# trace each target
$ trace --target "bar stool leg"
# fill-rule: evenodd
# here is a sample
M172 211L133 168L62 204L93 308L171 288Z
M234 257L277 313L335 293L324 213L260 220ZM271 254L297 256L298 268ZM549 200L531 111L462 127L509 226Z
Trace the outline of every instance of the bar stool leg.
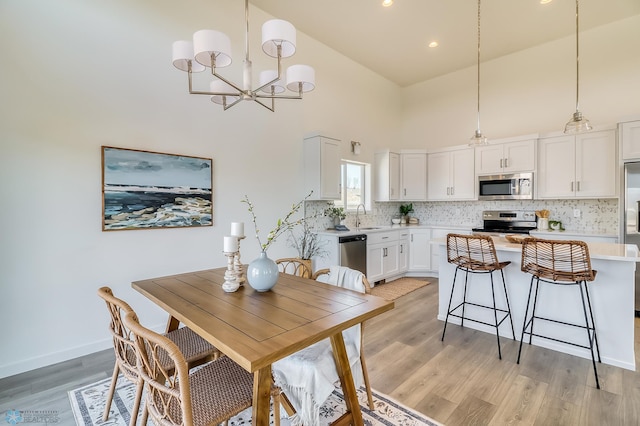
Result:
M520 361L524 336L527 326L527 321L533 288L534 282L534 275L531 278L530 286L524 318L523 325L520 342L518 356L517 361L518 365Z
M532 315L531 320L529 344L531 345L532 341L533 332L535 316L540 285L540 281L539 277L536 277L536 288L535 292L533 305L532 310Z
M513 323L513 319L511 313L509 300L507 291L506 286L503 270L500 270L501 275L504 289L507 306L508 314L512 330L512 334L514 342L516 340L515 333L515 331Z
M462 310L461 321L461 327L464 327L465 312L466 302L467 288L469 272L468 270L469 269L465 270L465 282L463 296Z
M584 315L587 334L594 372L596 384L597 389L601 389L599 383L596 363L593 349L594 343L591 334L591 329L589 325L589 321L588 317L587 308L585 301L585 297L584 292L582 287L584 283L586 289L586 281L581 281L577 283L580 289L580 290ZM595 324L593 324L594 336L595 339ZM593 313L590 311L591 317Z
M601 362L601 359L599 350L599 346L597 338L597 334L596 330L595 325L592 308L591 306L590 297L588 289L588 284L589 283L585 282L585 290L587 299L588 307L591 319L591 323L593 327L593 329L595 344L598 357L598 361Z
M492 293L493 307L495 325L498 348L499 356L500 361L502 359L501 354L501 348L499 334L499 327L497 315L497 310L496 306L495 293L494 287L493 272L489 273L490 276Z
M456 267L453 280L451 292L446 315L445 322L441 339L442 342L444 339L445 334L449 316L451 311L451 308L452 300L455 288L457 273L459 269L460 268Z

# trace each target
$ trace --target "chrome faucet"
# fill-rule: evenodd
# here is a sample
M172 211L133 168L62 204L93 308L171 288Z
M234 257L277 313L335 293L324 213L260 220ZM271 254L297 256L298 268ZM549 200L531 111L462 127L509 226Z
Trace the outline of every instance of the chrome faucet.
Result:
M359 210L362 205L363 213L364 214L366 215L366 209L364 205L365 204L359 204L356 209L356 219L355 224L356 228L360 228L359 211Z

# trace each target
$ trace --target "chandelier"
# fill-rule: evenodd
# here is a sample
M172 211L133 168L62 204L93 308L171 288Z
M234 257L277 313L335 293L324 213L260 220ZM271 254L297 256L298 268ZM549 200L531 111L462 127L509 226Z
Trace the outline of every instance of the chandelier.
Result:
M592 127L589 121L585 118L579 110L579 34L579 7L578 0L576 0L576 110L570 121L566 123L564 131L565 134L574 134L592 130Z
M292 24L283 20L275 19L265 22L262 27L262 48L265 54L277 59L277 68L260 72L258 87L254 89L252 83L252 64L249 54L249 11L248 0L245 0L245 19L246 29L245 58L243 62L243 77L242 84L235 83L219 74L217 69L231 65L231 43L227 34L214 30L201 30L194 33L192 41L177 41L173 43L173 65L180 70L187 72L189 93L199 95L209 95L213 103L220 104L226 110L243 101L253 101L274 112L276 99L302 99L303 93L315 89L315 70L307 65L291 65L286 70L286 84L282 84L282 72L281 59L292 56L296 49L296 30ZM216 79L211 82L209 91L193 90L192 73L205 71L208 67ZM285 94L285 86L294 94Z
M480 40L481 4L481 0L478 0L477 25L478 30L477 33L477 127L474 134L470 139L469 146L476 146L485 145L488 143L486 137L482 135L480 128Z

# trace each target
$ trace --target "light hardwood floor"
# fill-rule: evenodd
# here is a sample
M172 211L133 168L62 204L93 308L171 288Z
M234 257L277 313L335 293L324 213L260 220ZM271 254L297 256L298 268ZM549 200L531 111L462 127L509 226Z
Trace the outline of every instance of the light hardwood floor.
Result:
M437 280L430 278L431 284L396 300L396 309L368 322L365 335L365 349L372 387L447 425L492 425L519 424L544 425L640 425L640 373L598 364L602 390L596 390L590 361L534 346L525 347L520 365L516 364L518 344L511 340L503 339L503 360L498 360L495 336L450 324L444 343L440 341L443 323L436 319L438 296ZM0 416L8 409L29 410L57 410L61 425L74 425L66 391L110 376L113 366L112 349L94 354L0 380ZM636 318L636 363L640 354L640 320Z

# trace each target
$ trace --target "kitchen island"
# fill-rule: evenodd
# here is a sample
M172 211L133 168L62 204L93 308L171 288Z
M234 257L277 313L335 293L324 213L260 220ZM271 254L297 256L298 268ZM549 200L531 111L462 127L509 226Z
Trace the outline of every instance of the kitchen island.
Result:
M637 246L607 243L588 243L592 266L597 272L596 278L589 286L602 362L635 371L634 340L634 281L636 262L640 261ZM530 283L531 275L521 271L521 245L510 243L502 237L493 237L499 261L512 261L504 270L517 341L521 335ZM536 311L537 315L550 317L572 323L584 323L580 293L575 286L557 286L545 285L540 288L540 302ZM439 276L439 306L438 319L445 321L455 267L447 262L446 239L433 241L440 253ZM537 333L583 344L587 343L586 331L544 321L538 321L535 326ZM491 305L490 277L480 274L469 274L467 300L480 304ZM590 359L590 352L586 349L534 337L532 344ZM465 314L492 323L493 315L491 311L470 306ZM464 274L460 272L454 296L454 305L456 300L462 301ZM467 320L464 326L494 334L496 329ZM507 320L500 326L500 335L511 338L511 331ZM498 307L506 307L503 292L497 290L496 301ZM450 317L449 323L460 324L460 318ZM499 274L495 274L494 281L500 285ZM526 363L526 345L523 349L523 356Z

